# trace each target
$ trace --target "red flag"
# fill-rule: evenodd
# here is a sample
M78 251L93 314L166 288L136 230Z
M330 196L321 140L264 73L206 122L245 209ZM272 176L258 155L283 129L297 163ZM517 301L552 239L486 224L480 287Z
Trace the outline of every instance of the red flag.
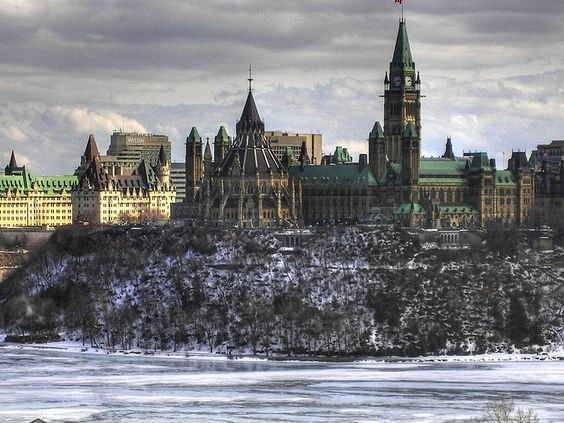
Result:
M401 4L400 5L402 4L402 0L395 0L396 5L397 4Z

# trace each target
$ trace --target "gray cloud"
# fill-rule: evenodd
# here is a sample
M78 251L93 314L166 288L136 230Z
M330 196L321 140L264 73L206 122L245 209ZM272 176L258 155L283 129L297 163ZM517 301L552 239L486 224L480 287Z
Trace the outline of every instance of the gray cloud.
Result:
M173 144L173 159L184 160L184 140L193 124L206 136L213 137L222 123L232 131L245 101L248 63L253 62L255 99L268 129L322 132L327 153L337 145L349 145L355 156L365 151L365 140L375 120L383 120L382 104L383 78L392 54L401 8L391 0L307 1L209 0L205 2L188 1L106 0L91 2L8 0L0 3L0 160L7 161L13 148L34 174L73 173L90 132L95 134L101 150L106 150L112 129L123 126L168 134ZM564 72L564 30L559 22L564 13L564 2L557 0L478 0L470 2L439 0L420 2L406 0L404 9L413 54L423 82L423 150L429 154L441 154L447 135L452 135L456 150L485 149L500 160L514 149L530 150L539 143L562 137L564 115L561 83Z

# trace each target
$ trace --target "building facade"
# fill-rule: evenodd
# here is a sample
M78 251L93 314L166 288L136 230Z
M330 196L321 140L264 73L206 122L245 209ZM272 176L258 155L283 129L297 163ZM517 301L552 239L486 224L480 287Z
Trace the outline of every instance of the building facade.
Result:
M152 166L156 165L162 147L169 163L171 160L171 144L166 135L144 134L133 132L115 131L111 136L110 141L110 145L105 156L99 156L104 167L117 169L117 173L127 174L131 174L139 165L143 161Z
M406 226L431 227L462 227L484 226L491 222L524 223L532 207L534 198L534 174L533 167L522 152L514 152L506 170L498 170L494 161L489 159L486 152L467 153L458 158L454 155L452 141L448 138L444 155L438 159L421 158L421 80L411 53L405 21L401 20L399 26L392 60L384 78L384 127L376 121L368 138L368 158L362 154L358 163L347 163L342 160L324 160L325 166L298 165L290 168L290 179L300 189L304 224L323 224L327 222L353 222L367 220L361 216L378 215L380 221L398 222Z
M78 180L76 187L72 190L72 215L73 221L86 222L94 224L111 224L133 222L144 222L169 219L171 214L171 205L175 200L176 193L175 188L170 181L170 162L162 146L155 166L149 165L145 160L141 161L131 174L116 171L116 167L106 165L102 162L94 136L90 135L80 166L75 173Z
M241 117L236 125L236 137L232 144L223 126L214 139L214 156L209 141L204 145L196 128L192 128L186 142L186 197L184 203L173 205L173 215L177 218L188 219L194 223L217 227L263 227L287 225L295 225L298 220L298 213L295 187L289 186L287 168L274 152L264 130L264 124L261 119L253 97L249 79L249 91Z
M317 165L321 164L323 152L322 149L322 134L304 133L291 133L283 131L268 131L264 133L268 140L273 151L280 161L282 161L287 152L288 147L291 148L293 161L298 162L301 153L305 144L305 152L309 157L311 164Z
M12 152L11 159L5 170L4 175L0 175L0 227L6 228L15 227L41 226L50 227L72 224L72 211L71 192L76 186L79 179L75 176L45 176L33 177L24 166L18 166L14 152Z
M536 167L535 184L535 218L543 222L555 223L564 219L564 141L557 140L550 143L551 144L538 145L536 150L531 153L530 162Z

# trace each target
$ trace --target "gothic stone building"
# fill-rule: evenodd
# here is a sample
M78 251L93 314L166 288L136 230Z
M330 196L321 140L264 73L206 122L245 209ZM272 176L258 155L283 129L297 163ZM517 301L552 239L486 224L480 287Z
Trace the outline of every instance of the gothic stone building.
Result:
M485 152L468 153L459 159L455 156L449 139L442 159L421 158L421 79L415 68L408 39L405 21L401 20L399 26L393 57L384 79L384 128L379 122L375 123L368 139L368 157L362 154L358 163L331 161L328 165L315 166L302 163L289 169L290 179L299 189L303 221L307 224L321 224L325 222L360 221L371 215L377 214L379 220L396 221L408 226L432 227L481 226L492 221L521 223L526 219L534 198L532 167L522 152L514 152L507 170L499 170Z
M287 167L282 161L278 159L265 135L264 124L261 120L249 84L249 93L240 119L236 125L236 138L232 144L223 126L214 140L214 153L213 158L209 142L203 147L202 140L196 128L192 128L186 142L186 197L184 203L178 203L173 206L173 217L186 219L195 224L219 227L264 227L296 224L298 219L296 195L294 187L289 185Z

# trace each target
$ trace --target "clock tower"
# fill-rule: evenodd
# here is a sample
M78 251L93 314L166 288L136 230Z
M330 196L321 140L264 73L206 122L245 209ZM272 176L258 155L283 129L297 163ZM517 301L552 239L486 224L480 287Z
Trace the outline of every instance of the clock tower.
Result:
M415 132L420 141L421 128L420 103L420 79L415 70L415 64L412 58L406 27L405 20L401 19L399 24L399 28L392 60L390 64L389 73L385 75L384 114L384 137L385 153L388 159L397 163L402 163L402 145L403 139L402 135L410 121L414 126Z

